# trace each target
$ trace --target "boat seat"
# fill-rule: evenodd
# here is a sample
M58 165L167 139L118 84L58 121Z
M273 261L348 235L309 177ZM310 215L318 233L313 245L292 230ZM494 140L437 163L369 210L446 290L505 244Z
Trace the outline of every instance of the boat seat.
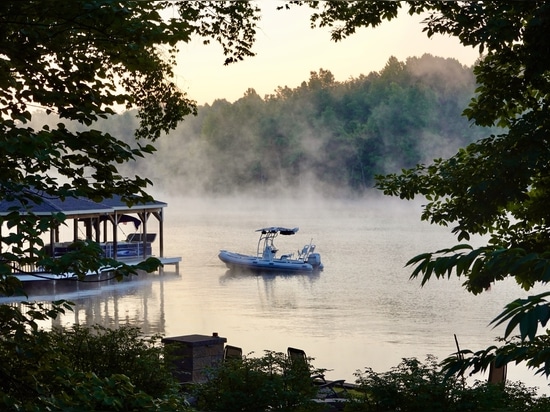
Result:
M152 243L155 241L156 237L156 233L149 233L145 234L139 233L128 234L126 241L129 242L143 242Z
M312 383L317 389L317 400L338 399L342 401L346 400L348 393L346 388L344 379L340 380L330 381L326 380L324 374L320 373L310 373L310 378ZM291 347L287 347L287 355L293 367L305 368L311 371L311 366L308 358L305 352L301 349Z

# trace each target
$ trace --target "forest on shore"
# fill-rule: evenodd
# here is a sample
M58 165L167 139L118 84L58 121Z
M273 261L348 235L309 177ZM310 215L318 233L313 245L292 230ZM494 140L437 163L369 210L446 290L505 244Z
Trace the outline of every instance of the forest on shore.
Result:
M170 194L212 194L227 195L245 192L266 193L267 188L275 193L312 192L329 196L348 194L361 194L374 187L374 177L379 174L397 173L403 169L453 155L457 149L488 135L491 131L473 125L461 114L475 93L476 85L472 68L461 65L457 60L425 55L408 58L404 63L392 56L382 70L339 82L329 70L314 71L297 88L279 87L273 94L261 97L250 87L240 99L232 103L220 98L209 105L199 106L197 116L189 116L172 133L160 137L154 144L157 150L156 154L119 167L124 174L144 176L153 182L155 191ZM136 112L125 112L98 123L98 128L131 142L137 125Z

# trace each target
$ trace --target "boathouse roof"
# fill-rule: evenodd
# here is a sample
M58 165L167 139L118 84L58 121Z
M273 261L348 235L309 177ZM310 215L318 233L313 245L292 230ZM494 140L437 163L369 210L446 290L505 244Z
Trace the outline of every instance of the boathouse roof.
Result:
M31 200L25 205L18 200L9 201L5 200L0 201L0 216L4 216L14 211L24 211L33 213L37 215L50 215L54 213L62 213L69 217L73 216L110 214L117 212L135 212L139 210L160 210L168 205L163 202L155 200L143 203L137 203L130 207L117 196L104 199L100 202L95 202L85 198L80 198L68 197L64 199L52 197L46 195L41 196L42 202L35 202Z

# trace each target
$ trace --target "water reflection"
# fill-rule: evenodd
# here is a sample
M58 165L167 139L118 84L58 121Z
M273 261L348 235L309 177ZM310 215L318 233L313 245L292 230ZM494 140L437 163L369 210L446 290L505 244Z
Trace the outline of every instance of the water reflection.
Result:
M145 273L119 281L105 277L91 280L79 281L60 280L44 282L29 282L24 285L28 297L1 298L0 303L9 303L19 307L24 313L27 309L23 301L30 301L42 304L46 307L50 307L52 301L63 300L71 302L73 310L65 313L52 320L43 322L39 325L46 329L53 327L68 327L74 324L85 325L93 325L97 324L107 327L114 328L124 325L132 325L140 327L145 335L164 334L166 329L165 302L165 295L166 283L180 279L179 274L165 271L162 275Z
M219 278L220 285L230 291L241 291L241 297L249 294L250 298L250 313L254 313L258 316L273 316L273 312L279 316L283 316L294 310L301 307L304 299L303 295L315 285L320 279L320 273L316 272L308 273L294 273L270 271L266 272L253 272L240 269L232 269L226 271L224 275Z
M314 282L320 278L320 272L316 271L309 273L293 273L273 271L248 271L245 269L228 269L224 275L220 277L220 284L223 284L227 282L238 280L254 278L259 278L266 282L271 282L278 278L286 279L306 279L312 282Z

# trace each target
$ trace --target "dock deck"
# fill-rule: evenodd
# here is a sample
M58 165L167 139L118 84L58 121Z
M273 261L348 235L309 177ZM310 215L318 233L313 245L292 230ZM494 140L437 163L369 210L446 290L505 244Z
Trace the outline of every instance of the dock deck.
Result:
M76 277L70 274L62 275L43 273L32 274L16 273L15 275L20 281L24 282L49 281L54 280L73 279ZM179 274L179 264L183 258L179 257L156 257L159 259L163 266L159 268L159 274L164 273L164 267L172 265L175 266L175 272ZM118 260L122 263L126 264L130 266L134 266L144 260L141 258L123 258ZM99 274L100 274L107 273L113 269L107 267L101 270ZM90 272L88 276L97 276L98 273Z

